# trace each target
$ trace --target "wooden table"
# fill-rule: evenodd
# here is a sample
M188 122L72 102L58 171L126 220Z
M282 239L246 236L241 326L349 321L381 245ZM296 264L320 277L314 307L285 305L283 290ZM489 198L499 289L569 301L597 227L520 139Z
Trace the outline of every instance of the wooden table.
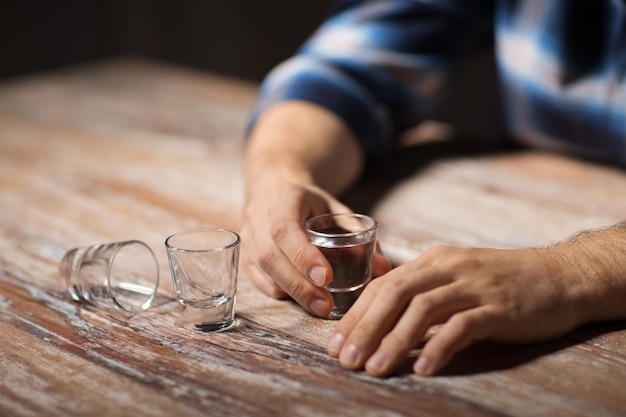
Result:
M231 332L198 335L177 326L177 313L163 242L170 233L197 226L221 226L239 230L243 202L242 149L243 127L255 95L256 85L169 66L139 61L112 61L22 78L0 84L0 375L0 415L5 416L316 416L626 416L626 325L622 322L588 326L554 342L525 346L478 343L465 350L438 376L426 378L402 371L389 378L377 379L360 372L343 371L324 349L336 322L312 318L294 303L266 298L241 274L237 308L238 326ZM448 141L411 147L382 165L345 199L356 208L379 218L383 250L398 264L439 243L504 247L541 245L562 239L579 229L609 224L626 218L626 173L618 169L531 151L494 151L477 154ZM128 320L114 318L98 309L72 301L57 274L58 261L69 248L128 239L141 239L155 250L161 267L160 305Z

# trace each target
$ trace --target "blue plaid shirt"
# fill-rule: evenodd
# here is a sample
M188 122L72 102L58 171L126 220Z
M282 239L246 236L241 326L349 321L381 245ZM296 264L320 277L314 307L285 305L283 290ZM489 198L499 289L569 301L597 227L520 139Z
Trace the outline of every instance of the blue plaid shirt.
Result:
M337 2L328 19L301 48L295 56L275 68L262 83L259 101L250 123L266 108L280 100L305 100L324 106L339 115L355 132L370 158L379 155L392 144L398 133L436 114L438 104L450 76L464 58L492 44L495 49L502 103L507 133L527 143L562 152L568 152L592 158L617 160L626 163L626 2L622 0L346 0Z

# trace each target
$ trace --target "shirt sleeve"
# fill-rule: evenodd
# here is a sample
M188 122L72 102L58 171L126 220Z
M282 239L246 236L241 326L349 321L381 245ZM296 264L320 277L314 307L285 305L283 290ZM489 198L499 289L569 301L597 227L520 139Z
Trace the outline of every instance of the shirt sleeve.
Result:
M493 12L491 2L484 0L360 0L344 0L336 3L328 18L294 56L271 71L261 85L258 101L253 111L248 128L252 127L260 114L271 105L284 100L303 100L323 106L341 117L357 136L370 160L388 149L398 133L433 115L452 70L462 57L493 40Z

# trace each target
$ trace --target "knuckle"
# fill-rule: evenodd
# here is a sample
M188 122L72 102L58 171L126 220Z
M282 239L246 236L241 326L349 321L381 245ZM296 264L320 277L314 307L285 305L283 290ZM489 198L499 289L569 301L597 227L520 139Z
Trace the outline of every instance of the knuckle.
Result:
M414 314L422 316L428 316L433 313L437 305L435 300L430 293L420 293L422 294L415 295L409 304L409 308Z
M480 263L478 259L472 255L471 251L462 251L464 252L459 252L449 258L446 263L447 267L453 270L473 270L477 268Z
M442 271L460 271L475 270L479 268L482 263L474 248L460 248L449 246L441 245L429 249L425 254L431 261L433 266Z
M269 296L276 299L283 299L286 297L286 293L281 289L272 283L270 286L269 284L265 292Z
M382 342L386 350L390 350L398 352L408 351L413 347L408 339L392 331L385 336Z
M363 291L385 300L388 304L397 305L402 304L403 306L407 306L414 295L410 280L406 279L406 276L400 274L395 276L381 277L371 280Z
M453 315L448 321L447 325L454 329L454 334L463 335L467 335L475 331L480 325L480 321L476 315L472 314L467 314L466 312L462 312Z
M288 234L290 223L290 221L285 220L281 220L274 222L271 228L270 232L272 237L275 241L279 241L285 238Z
M307 291L307 286L303 284L305 284L305 280L297 279L293 279L284 283L285 291L295 300L302 305L308 304L306 302L309 298Z
M471 315L465 314L461 314L459 313L452 316L449 321L451 326L456 328L462 331L471 328L475 322Z
M268 277L259 279L266 279L267 282L263 283L264 292L275 298L285 298L287 294L300 303L307 300L307 292L308 288L305 279L299 276L295 277L290 277L275 275L271 272L276 269L275 263L276 255L272 250L265 250L259 253L257 260L258 269Z
M356 325L354 329L354 334L359 335L361 340L363 341L372 339L372 336L376 334L378 330L378 327L365 320L360 320ZM358 345L363 345L366 344L362 342Z
M380 285L379 291L384 292L387 296L394 297L407 293L408 287L410 287L409 280L405 279L407 277L401 276L393 276L386 279L380 279L373 282L380 282L379 287Z
M445 256L449 255L454 249L453 247L446 245L437 245L428 249L424 252L422 256L423 256L436 259Z
M311 254L307 246L301 246L294 249L291 260L293 264L299 269L303 271L308 270L308 266L311 258Z
M259 250L257 258L257 262L259 267L262 271L266 271L270 270L276 256L274 252L268 248L264 248Z

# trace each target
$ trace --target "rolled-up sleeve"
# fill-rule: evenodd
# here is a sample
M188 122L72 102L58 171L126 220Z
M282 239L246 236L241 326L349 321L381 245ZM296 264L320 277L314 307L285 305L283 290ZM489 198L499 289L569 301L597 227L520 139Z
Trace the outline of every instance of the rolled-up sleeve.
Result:
M389 149L398 133L433 115L437 108L441 94L456 63L475 49L483 46L492 40L492 2L463 0L455 1L380 0L358 1L338 1L329 17L293 57L273 69L261 85L258 102L253 111L248 128L252 127L261 113L275 103L288 100L302 100L320 105L337 114L357 135L369 159L374 158Z

